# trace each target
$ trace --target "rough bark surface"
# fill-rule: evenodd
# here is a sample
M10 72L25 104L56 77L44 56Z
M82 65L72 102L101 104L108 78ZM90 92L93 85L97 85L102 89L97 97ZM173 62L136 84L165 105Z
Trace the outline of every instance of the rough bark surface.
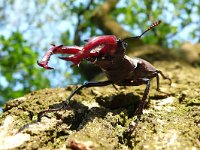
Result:
M36 121L37 113L45 109L58 107L76 86L69 86L65 88L45 89L33 92L22 97L10 101L5 105L3 114L0 117L0 149L64 149L97 150L114 149L118 150L135 149L196 149L200 148L200 113L199 109L200 105L200 77L199 79L200 70L184 62L170 51L167 52L156 46L148 46L139 48L139 51L134 51L134 56L138 56L146 58L166 74L172 79L172 86L169 87L168 82L161 79L161 90L170 94L167 98L166 94L160 93L156 91L156 84L154 79L151 83L151 88L147 103L143 113L142 118L135 132L131 135L126 132L130 124L135 118L135 111L141 99L145 86L131 87L120 87L119 91L115 90L112 86L84 89L73 97L71 104L71 110L62 111L50 113L42 118L42 121L31 125L23 131L16 134L19 128L35 119Z

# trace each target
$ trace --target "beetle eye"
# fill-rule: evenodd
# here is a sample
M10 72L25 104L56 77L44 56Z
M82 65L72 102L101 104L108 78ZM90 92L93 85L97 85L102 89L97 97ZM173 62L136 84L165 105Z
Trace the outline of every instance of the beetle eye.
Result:
M125 50L127 48L128 44L127 43L122 41L121 47Z
M123 46L125 49L128 45L126 42L123 42Z
M117 43L119 47L122 47L123 49L127 49L125 48L129 45L128 44L120 39L118 39Z

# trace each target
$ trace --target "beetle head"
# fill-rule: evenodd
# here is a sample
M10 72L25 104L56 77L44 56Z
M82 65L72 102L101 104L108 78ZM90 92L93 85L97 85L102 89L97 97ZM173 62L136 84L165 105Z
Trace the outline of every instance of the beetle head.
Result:
M120 39L118 39L117 42L117 49L116 53L119 54L124 54L127 46L128 46L128 44L122 40Z

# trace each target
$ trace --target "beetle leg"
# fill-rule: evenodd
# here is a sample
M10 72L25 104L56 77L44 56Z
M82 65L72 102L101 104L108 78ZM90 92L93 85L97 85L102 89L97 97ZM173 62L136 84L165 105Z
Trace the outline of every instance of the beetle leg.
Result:
M163 78L164 79L170 80L169 81L169 86L170 84L170 87L172 82L170 78L166 76L159 70L156 71L157 75L156 73L157 85L157 91L163 94L165 94L165 97L172 95L166 92L161 91L160 88L160 82L159 73Z
M17 133L18 133L29 127L30 125L41 121L41 119L44 114L52 112L57 111L63 110L70 109L69 104L69 102L74 95L82 89L84 88L93 87L97 87L106 86L112 84L112 82L108 80L107 81L97 82L87 82L82 85L73 91L67 98L63 103L61 106L61 107L53 109L47 109L42 111L38 113L38 117L37 120L35 120L30 123L25 125L19 129Z
M157 91L160 91L160 81L158 73L156 77L157 83Z
M156 72L161 75L163 79L165 79L169 80L169 84L171 87L172 81L169 77L168 77L164 75L162 71L158 70Z
M142 100L139 105L138 110L137 118L133 125L131 125L129 130L131 133L135 130L137 126L139 121L140 121L142 113L143 113L143 109L144 109L145 102L149 93L150 85L150 80L146 80L145 83L146 81L146 87L143 95Z
M38 113L38 120L36 121L40 122L43 115L44 114L52 112L61 110L65 109L69 109L69 103L72 97L78 92L82 89L84 88L93 87L97 87L106 86L110 84L112 84L112 82L108 80L109 81L95 82L87 82L82 85L73 91L67 98L64 102L61 107L54 109L49 109L42 111Z
M130 125L129 130L128 132L132 133L136 128L141 118L141 114L142 115L145 103L146 100L149 93L150 85L150 79L146 78L141 78L139 79L138 79L134 81L130 82L132 81L122 83L122 84L119 85L122 86L120 85L125 86L138 86L144 84L146 84L146 87L141 101L138 108L137 113L137 117L136 121L135 121Z
M68 97L65 102L65 105L68 105L69 102L72 97L78 92L82 89L84 88L93 87L97 87L106 86L112 84L112 82L108 80L107 81L97 82L87 82L82 85L73 91Z
M114 84L111 85L115 88L116 91L119 91L118 87Z

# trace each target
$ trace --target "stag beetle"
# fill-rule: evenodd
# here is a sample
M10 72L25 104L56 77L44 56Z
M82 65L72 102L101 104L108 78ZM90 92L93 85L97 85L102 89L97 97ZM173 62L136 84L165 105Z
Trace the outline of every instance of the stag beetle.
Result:
M93 87L97 87L106 86L111 84L121 86L138 86L146 83L146 87L141 101L138 108L137 113L137 118L135 122L130 126L130 132L133 132L137 125L141 117L144 106L149 92L151 78L152 80L155 76L157 80L157 89L159 92L159 74L165 79L169 80L171 85L171 79L163 74L160 70L158 70L152 65L148 62L140 58L130 58L129 56L125 55L125 51L127 46L126 40L131 39L139 39L148 31L159 25L162 21L158 21L154 23L139 36L133 37L128 37L124 39L118 39L113 35L107 35L94 37L86 40L87 44L83 47L75 46L65 46L61 45L57 46L53 45L53 47L48 50L42 59L42 60L37 62L39 66L48 69L54 69L48 66L48 61L50 60L50 56L54 54L74 54L67 57L59 57L62 59L68 61L72 61L74 65L78 65L83 60L87 60L100 67L103 71L108 79L108 80L100 82L88 82L82 85L76 89L68 96L66 100L60 108L54 109L49 109L42 111L38 114L38 120L36 121L41 121L42 116L46 113L60 110L69 108L69 102L74 95L79 91L84 88Z

